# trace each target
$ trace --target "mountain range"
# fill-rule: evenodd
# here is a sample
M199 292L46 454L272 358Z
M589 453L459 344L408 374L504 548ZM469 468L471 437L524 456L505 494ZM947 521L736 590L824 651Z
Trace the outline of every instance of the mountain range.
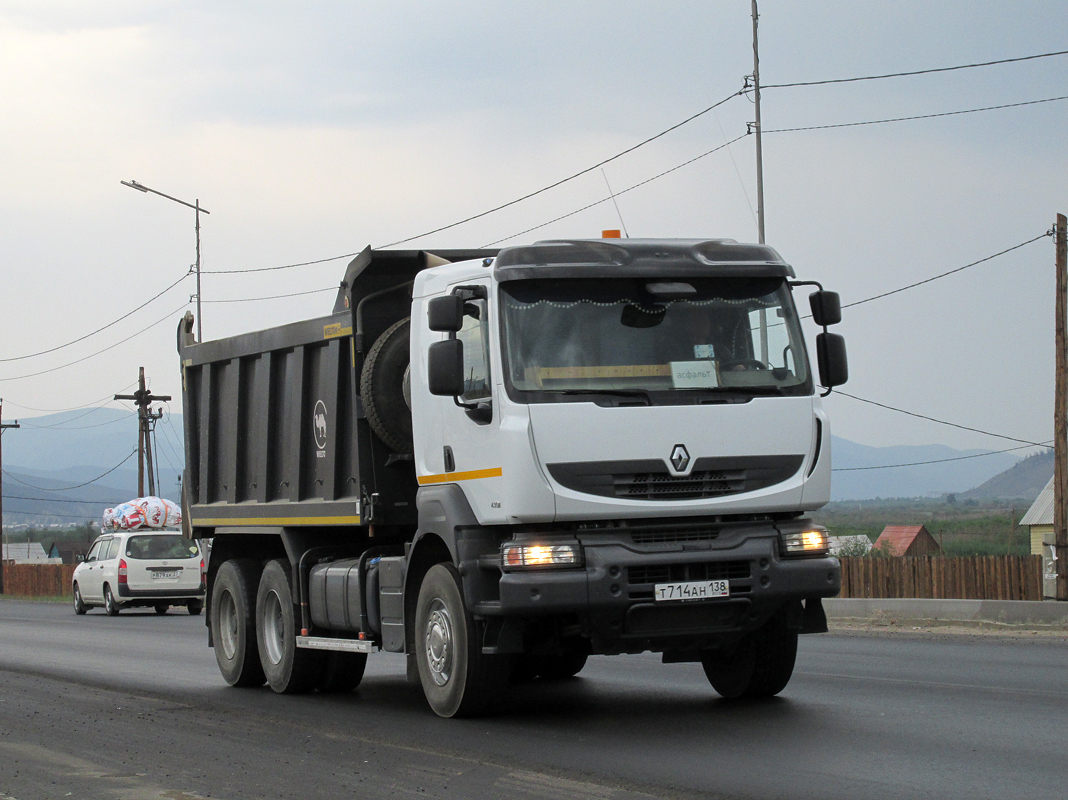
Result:
M57 524L99 519L104 508L137 496L137 421L135 412L110 408L88 410L63 412L19 421L21 428L8 430L3 437L3 509L6 526ZM1021 460L1011 454L974 450L961 451L942 445L874 447L832 437L832 500L935 496L956 492L963 498L1008 497L1034 499L1052 474L1052 452ZM155 447L159 477L157 494L178 501L179 479L183 462L182 415L167 414L156 425Z

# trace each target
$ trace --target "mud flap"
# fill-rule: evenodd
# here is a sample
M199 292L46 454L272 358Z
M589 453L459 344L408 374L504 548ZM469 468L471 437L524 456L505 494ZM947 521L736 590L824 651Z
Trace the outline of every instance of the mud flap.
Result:
M818 597L805 598L801 627L799 632L802 634L821 633L827 632L828 628L826 615L822 605L822 600Z

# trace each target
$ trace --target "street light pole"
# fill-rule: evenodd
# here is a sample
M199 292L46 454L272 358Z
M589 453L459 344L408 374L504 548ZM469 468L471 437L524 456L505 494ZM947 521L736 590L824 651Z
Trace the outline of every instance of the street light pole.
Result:
M134 180L129 181L120 181L121 184L145 193L152 193L181 204L195 210L196 255L195 270L196 277L197 341L203 341L201 319L201 258L200 235L200 213L211 214L207 210L200 207L198 199L192 204L140 184Z

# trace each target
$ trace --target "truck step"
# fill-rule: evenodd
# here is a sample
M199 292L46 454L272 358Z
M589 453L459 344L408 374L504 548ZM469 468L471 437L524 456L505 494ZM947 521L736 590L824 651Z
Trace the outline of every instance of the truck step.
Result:
M343 639L324 637L296 636L296 646L300 648L348 652L369 653L373 652L373 642L349 639Z

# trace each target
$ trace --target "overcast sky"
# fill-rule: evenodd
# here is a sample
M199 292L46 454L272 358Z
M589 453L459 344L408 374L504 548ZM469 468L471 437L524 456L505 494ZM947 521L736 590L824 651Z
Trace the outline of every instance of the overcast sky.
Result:
M176 281L195 259L193 210L119 185L130 179L207 208L202 230L204 272L274 266L336 256L410 237L506 202L610 157L736 92L752 66L750 0L691 2L193 2L0 0L0 254L0 358L10 359L65 344L121 316ZM1042 234L1068 206L1068 101L908 122L783 133L773 130L957 111L1068 95L1068 55L932 75L802 88L765 89L762 102L767 239L797 270L854 302L973 262ZM1026 441L1052 438L1054 249L1048 238L948 278L844 311L850 359L849 394ZM763 2L760 23L761 79L765 85L925 69L1068 50L1064 2ZM181 395L174 329L195 286L191 278L132 316L90 338L46 355L0 363L4 420L90 404L127 389L143 364L155 393ZM509 209L406 245L428 249L592 236L621 224L610 201L518 238L506 238L601 199L634 185L744 134L754 106L740 97L600 170ZM756 241L753 136L617 198L631 236L725 237ZM1011 442L899 415L842 396L828 399L835 434L869 445L942 443L962 448L1014 446ZM203 305L205 339L329 313L334 296L326 292L281 300ZM205 302L267 296L336 287L347 262L257 274L203 276ZM160 322L100 356L32 378L114 344Z

